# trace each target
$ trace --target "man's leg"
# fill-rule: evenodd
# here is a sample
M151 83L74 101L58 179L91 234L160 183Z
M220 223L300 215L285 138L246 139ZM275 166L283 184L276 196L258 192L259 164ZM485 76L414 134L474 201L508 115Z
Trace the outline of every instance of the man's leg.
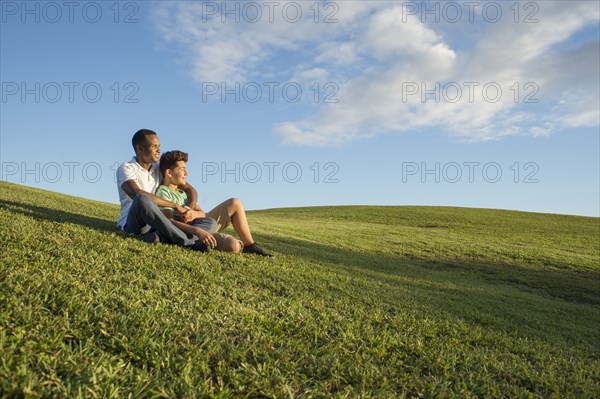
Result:
M183 246L190 246L194 244L194 240L187 238L187 235L172 224L168 218L160 211L158 207L150 197L146 195L141 194L136 196L133 200L124 229L125 233L136 234L141 234L143 228L148 225L155 231L156 231L163 241Z

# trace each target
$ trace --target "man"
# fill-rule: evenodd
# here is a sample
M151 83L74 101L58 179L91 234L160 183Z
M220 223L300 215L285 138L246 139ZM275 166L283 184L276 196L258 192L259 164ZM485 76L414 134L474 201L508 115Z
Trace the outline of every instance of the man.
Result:
M117 224L125 233L141 235L144 241L151 243L161 241L182 246L196 251L205 252L209 250L209 243L201 241L195 235L190 238L182 231L173 225L169 219L160 211L159 206L173 208L181 217L184 222L190 221L192 216L189 209L178 204L165 200L154 195L155 191L161 183L161 177L158 164L160 153L160 142L156 133L152 130L142 129L135 133L132 139L132 143L136 155L128 162L123 163L117 170L117 182L121 208L121 214ZM197 198L197 193L191 185L185 184L182 188L188 196L190 205L195 206Z

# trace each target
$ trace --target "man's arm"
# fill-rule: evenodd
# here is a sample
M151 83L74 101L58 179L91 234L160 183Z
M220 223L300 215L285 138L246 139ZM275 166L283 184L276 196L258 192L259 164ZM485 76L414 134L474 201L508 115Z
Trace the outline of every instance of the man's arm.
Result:
M148 192L141 189L134 180L128 180L123 183L121 187L126 194L132 199L136 196L140 194L144 194L149 196L158 206L163 207L167 207L175 209L177 213L182 214L186 213L189 210L175 203L168 201Z
M198 218L206 217L206 215L202 208L201 208L197 202L197 196L198 198L197 192L190 184L186 183L186 186L182 188L188 196L188 207L190 208L191 220Z
M209 233L199 228L180 221L177 221L172 218L172 213L169 211L162 211L170 220L173 225L188 234L196 235L200 241L205 243L211 246L211 248L215 248L217 244L216 243L216 239Z
M185 186L180 187L187 195L189 208L195 211L198 204L197 205L198 194L196 190L188 183L186 182Z

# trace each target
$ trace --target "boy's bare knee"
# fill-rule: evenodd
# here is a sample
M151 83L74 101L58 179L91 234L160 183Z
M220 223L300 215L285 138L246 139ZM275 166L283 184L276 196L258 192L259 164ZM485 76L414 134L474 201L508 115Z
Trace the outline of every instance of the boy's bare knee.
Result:
M228 206L234 208L241 206L242 206L242 203L240 199L236 198L230 198L228 201Z
M239 210L243 209L243 205L241 200L237 198L230 198L227 202L227 207L229 211L230 215L231 214Z
M226 252L237 253L239 253L241 250L238 240L231 236L229 236L222 242L221 249Z
M232 247L230 252L236 254L240 253L241 249L238 242L236 240L236 242L232 244Z

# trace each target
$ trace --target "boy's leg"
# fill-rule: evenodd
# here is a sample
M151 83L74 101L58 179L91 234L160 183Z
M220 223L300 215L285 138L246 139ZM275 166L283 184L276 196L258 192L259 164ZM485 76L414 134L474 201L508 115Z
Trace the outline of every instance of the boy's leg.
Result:
M142 230L148 225L157 232L161 239L167 242L183 246L190 246L194 244L194 240L188 238L186 234L173 225L167 217L160 211L158 207L150 197L146 195L140 194L135 197L131 206L124 229L125 233L136 234L141 234Z
M247 220L244 207L241 201L236 198L232 198L220 204L210 211L205 215L216 220L218 227L216 231L218 232L224 229L231 223L245 246L254 243Z
M243 246L242 252L247 253L251 253L268 257L273 257L273 255L267 253L259 246L254 241L250 232L244 208L242 202L236 198L232 198L219 205L207 213L207 216L216 220L218 225L217 233L215 233L213 235L217 241L217 246L222 245L223 249L230 248L229 252L237 252L237 248ZM221 230L228 226L231 223L242 241L240 246L233 237L218 233ZM218 237L220 235L225 237Z
M244 245L242 241L228 234L218 233L219 232L212 234L217 243L216 249L226 252L237 253L241 252L244 247Z
M227 234L218 233L219 226L216 221L216 220L210 217L205 217L201 218L197 218L192 221L192 225L212 234L216 242L216 249L227 252L239 253L243 249L244 245L241 241Z

